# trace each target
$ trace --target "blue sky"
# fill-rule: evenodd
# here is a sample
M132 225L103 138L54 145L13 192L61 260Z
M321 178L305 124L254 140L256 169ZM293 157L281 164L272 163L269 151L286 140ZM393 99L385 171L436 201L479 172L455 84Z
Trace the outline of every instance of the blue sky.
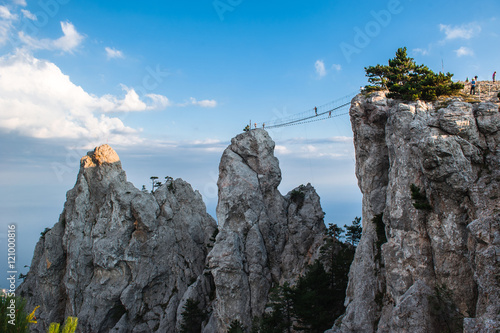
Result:
M479 4L463 1L276 1L221 0L191 1L137 1L16 0L0 2L0 206L2 213L0 239L5 250L7 225L14 222L18 227L18 267L29 265L35 244L44 228L53 226L62 210L66 191L73 187L79 167L79 158L98 144L109 143L119 154L128 177L138 188L149 183L149 176L183 178L201 192L211 214L215 216L218 163L223 150L250 120L259 123L303 112L354 92L366 83L363 67L387 62L399 47L406 46L410 55L435 71L453 72L458 80L478 74L479 79L490 79L493 71L500 69L500 3L496 0L484 0ZM271 130L283 175L282 194L303 183L311 182L319 192L328 222L344 225L361 214L361 196L354 173L354 155L349 117L345 115L320 122ZM0 269L6 272L6 259L0 259Z

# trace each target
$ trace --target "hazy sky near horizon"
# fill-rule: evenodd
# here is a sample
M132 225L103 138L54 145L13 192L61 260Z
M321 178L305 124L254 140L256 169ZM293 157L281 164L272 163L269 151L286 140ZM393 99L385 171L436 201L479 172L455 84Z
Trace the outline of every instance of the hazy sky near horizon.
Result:
M35 244L43 230L54 225L62 211L66 193L75 183L80 157L97 145L108 142L117 152L130 181L139 189L143 184L150 188L149 176L183 178L203 195L209 213L216 217L218 164L223 150L248 122L262 122L309 110L356 91L365 84L364 67L387 62L399 47L407 46L410 57L434 70L454 73L457 80L478 75L480 79L490 79L494 70L500 69L500 1L484 0L476 4L469 1L413 1L409 0L369 1L261 1L257 0L141 1L12 0L0 2L0 206L3 214L0 225L0 240L5 254L7 224L18 225L18 267L29 265ZM268 131L275 142L283 177L280 189L284 194L301 184L310 182L319 192L326 215L325 221L344 225L361 214L361 198L354 172L354 152L349 117L345 115L324 121ZM0 270L6 271L6 258L0 258Z

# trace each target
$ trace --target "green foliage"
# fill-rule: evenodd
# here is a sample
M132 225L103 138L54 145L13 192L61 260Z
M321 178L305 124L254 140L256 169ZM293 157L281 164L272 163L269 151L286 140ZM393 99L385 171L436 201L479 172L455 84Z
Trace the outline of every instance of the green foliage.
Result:
M180 333L197 333L201 332L201 326L204 319L206 315L204 311L199 308L199 302L192 299L188 299L185 304L183 308L182 316L182 320L180 328Z
M48 333L58 333L60 328L60 324L58 323L51 323L48 330Z
M0 295L0 332L11 333L20 333L29 332L29 327L30 325L28 316L29 316L26 312L26 300L22 298L18 297L12 297L9 295ZM14 326L8 322L14 319ZM13 313L8 307L13 307ZM11 303L13 299L16 303ZM10 304L15 304L14 307ZM10 317L11 313L13 318Z
M340 228L337 224L331 224L331 222L328 226L327 230L325 233L328 238L340 239L341 238L343 233L344 233L344 229Z
M42 237L44 237L46 233L50 231L52 229L50 228L45 228L44 231L43 231L40 233Z
M78 322L78 318L76 317L68 317L65 322L64 326L62 330L62 333L74 333L76 330Z
M323 332L332 326L336 317L335 308L335 294L330 282L330 276L319 261L317 261L309 267L307 272L304 276L300 278L297 284L291 293L291 297L293 304L293 312L299 326L293 328L297 330L312 332Z
M304 201L305 197L305 193L303 191L304 187L302 184L298 189L294 189L291 193L290 197L291 201L295 203L297 206L297 210L299 210L302 208Z
M434 321L434 325L436 332L447 333L463 332L463 317L452 298L452 293L445 284L440 285L438 284L435 288L435 294L428 297Z
M345 231L336 224L329 224L325 234L324 243L320 250L320 260L309 266L304 276L300 277L294 288L287 284L273 288L269 296L268 311L260 318L254 318L252 329L251 333L277 333L302 331L307 332L323 332L327 329L331 328L335 320L345 312L344 303L348 280L349 269L354 257L355 247L347 243L343 243L338 240ZM360 218L356 216L349 237L351 241L357 242L361 234Z
M330 224L327 230L323 245L320 249L320 258L330 276L330 285L334 292L336 301L335 306L335 312L339 315L343 313L344 307L345 291L347 287L349 269L354 257L355 249L353 246L341 242L337 239L343 234L343 229L339 228L336 224Z
M360 217L356 217L353 221L351 226L343 225L346 229L346 241L350 242L354 247L358 244L361 237L362 232L361 219Z
M271 309L269 313L264 313L260 319L256 318L255 317L252 329L252 333L275 333L290 332L292 327L293 306L292 297L293 290L287 282L283 286L279 286L272 289L269 296L270 301L269 301L268 305Z
M229 330L228 329L227 333L244 333L245 331L245 329L241 322L237 320L233 320L230 325Z
M411 184L410 187L412 199L414 200L413 206L417 209L422 210L431 210L432 208L428 201L426 196L425 193L421 193L421 189L417 186L415 184Z
M60 329L60 324L58 323L51 323L49 327L48 333L74 333L76 330L78 322L78 318L76 317L71 317L71 316L66 318L62 331Z
M368 78L369 85L365 86L365 90L368 92L385 89L389 90L388 98L402 99L410 101L419 100L435 101L439 96L446 95L452 95L457 93L464 87L463 84L452 82L453 74L449 73L444 74L442 73L436 74L426 66L416 64L413 58L408 57L406 47L398 49L394 58L389 60L387 66L380 65L365 67L365 71Z

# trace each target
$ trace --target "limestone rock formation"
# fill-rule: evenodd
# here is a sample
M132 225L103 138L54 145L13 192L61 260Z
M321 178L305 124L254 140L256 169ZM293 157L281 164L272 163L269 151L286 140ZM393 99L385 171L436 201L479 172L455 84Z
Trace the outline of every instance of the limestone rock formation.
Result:
M195 302L207 315L199 325L206 333L225 332L233 320L238 320L250 328L252 317L263 315L271 287L286 282L294 284L309 264L318 258L325 230L319 196L310 184L300 186L283 197L277 189L282 177L278 162L274 155L274 143L265 131L258 129L237 136L223 154L220 165L218 215L220 230L214 242L213 236L217 230L215 222L207 213L200 194L181 179L169 180L152 194L140 191L127 181L117 154L107 145L100 146L81 159L81 166L74 188L67 193L67 200L58 223L41 237L36 247L30 270L25 281L19 288L22 296L27 298L30 306L42 305L34 332L46 332L49 322L62 322L66 316L78 316L80 332L118 332L123 333L176 332L180 329L186 304Z
M175 332L180 302L186 292L204 271L209 239L216 228L216 223L206 212L206 208L199 193L183 180L169 180L152 194L142 192L127 181L117 154L108 145L102 145L81 159L81 166L74 188L67 193L67 200L58 223L41 237L36 247L30 270L19 290L22 296L26 297L31 305L41 305L35 332L46 332L49 322L63 322L66 316L78 316L80 332Z
M363 233L351 268L346 300L347 311L333 331L350 332L438 332L458 322L468 332L496 332L500 327L500 267L498 254L500 250L500 127L499 105L491 102L468 103L458 97L433 103L419 101L409 102L387 99L382 91L365 96L361 94L353 99L350 111L356 154L356 173L363 196ZM439 306L457 307L458 312L448 311L440 312Z
M231 140L231 144L224 152L220 163L218 184L219 198L217 213L220 231L213 249L209 254L209 267L215 283L215 299L212 305L213 311L204 332L225 332L233 320L239 320L245 327L250 327L253 316L261 316L265 309L270 288L286 281L293 284L304 271L307 265L313 262L318 256L318 250L322 242L325 229L319 197L311 185L298 187L285 196L281 195L277 188L281 180L281 174L278 161L274 155L274 143L265 130L257 129L239 135Z

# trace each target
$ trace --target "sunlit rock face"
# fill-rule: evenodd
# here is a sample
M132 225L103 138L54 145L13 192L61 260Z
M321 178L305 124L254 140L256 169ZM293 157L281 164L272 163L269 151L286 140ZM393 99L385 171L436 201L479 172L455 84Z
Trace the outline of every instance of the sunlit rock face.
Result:
M440 332L449 320L457 321L468 332L494 332L500 328L500 279L500 268L498 257L500 250L500 120L498 103L486 102L468 103L458 97L432 103L399 101L386 98L384 91L367 95L361 94L352 100L350 112L356 152L356 173L363 196L363 233L351 269L346 301L346 314L333 330L345 332ZM439 300L436 290L446 291L450 297L442 301L457 307L459 313L440 314L436 307Z
M78 316L79 332L176 332L178 306L188 288L204 271L209 240L216 227L215 221L208 215L200 194L182 179L168 181L153 194L140 191L127 181L118 156L110 146L104 144L83 157L75 186L67 194L67 200L58 223L41 237L36 247L30 270L26 279L19 289L21 295L27 298L30 306L40 305L37 315L39 324L32 325L34 332L46 332L50 322L63 322L66 316Z

